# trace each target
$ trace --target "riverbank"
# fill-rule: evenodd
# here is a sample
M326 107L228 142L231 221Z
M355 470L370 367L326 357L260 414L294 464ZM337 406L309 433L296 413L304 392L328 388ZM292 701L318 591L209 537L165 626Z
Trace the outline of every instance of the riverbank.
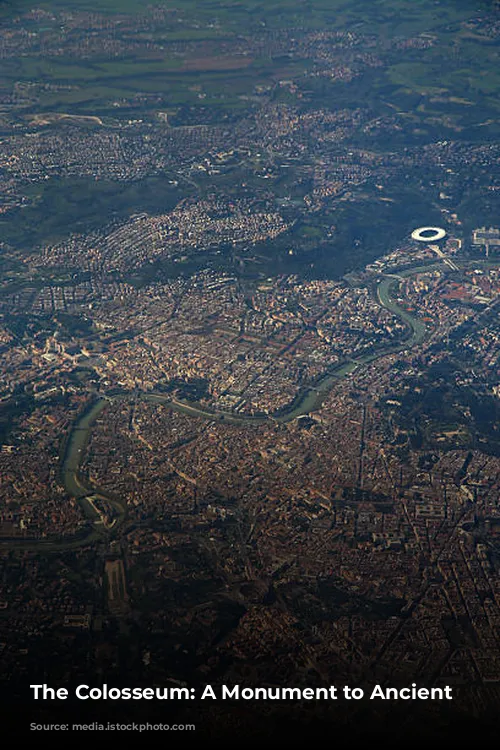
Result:
M163 404L169 408L193 417L211 420L219 420L232 424L258 425L272 420L281 423L288 423L319 408L333 386L359 368L391 353L404 350L421 343L426 335L427 330L424 322L400 307L394 297L395 288L401 279L417 273L443 267L442 263L407 269L396 275L385 276L377 285L376 294L380 304L402 320L411 332L406 338L396 344L373 351L361 357L343 362L301 393L285 412L273 415L241 415L228 412L211 410L198 404L181 401L166 395L152 392L140 394L139 398L151 403ZM113 505L117 513L117 519L113 527L113 532L120 526L126 515L126 503L97 487L88 485L88 481L83 479L80 472L93 425L108 405L114 401L130 399L130 394L125 393L96 399L76 421L68 438L62 460L62 480L67 493L76 499L91 526L87 533L71 539L49 540L23 540L0 541L0 545L50 551L69 549L87 544L112 532L105 528L91 498L97 495Z

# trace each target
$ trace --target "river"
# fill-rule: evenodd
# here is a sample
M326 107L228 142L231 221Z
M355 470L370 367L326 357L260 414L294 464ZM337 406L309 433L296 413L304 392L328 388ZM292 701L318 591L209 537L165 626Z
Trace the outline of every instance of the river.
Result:
M402 342L355 359L341 363L333 370L325 375L315 384L304 391L288 410L280 414L267 416L238 415L233 413L212 411L197 404L178 401L167 395L156 393L144 393L139 397L149 402L165 404L170 408L194 417L213 420L221 420L235 424L260 424L272 420L282 423L287 423L318 408L336 382L349 375L358 368L392 352L400 351L421 343L426 333L426 327L423 321L401 308L392 296L397 280L425 270L441 267L441 263L428 266L405 270L396 276L387 276L377 285L377 294L380 304L403 320L411 332ZM87 544L102 535L105 530L99 523L96 511L89 499L90 495L98 495L112 504L118 513L118 522L114 527L118 527L126 512L126 504L106 494L103 490L88 486L81 478L80 470L92 427L98 417L110 402L130 398L129 394L99 398L79 417L74 425L67 444L63 462L62 474L65 490L78 501L86 517L93 522L91 530L84 536L70 540L26 542L26 546L44 549L63 549ZM14 546L20 540L13 541Z

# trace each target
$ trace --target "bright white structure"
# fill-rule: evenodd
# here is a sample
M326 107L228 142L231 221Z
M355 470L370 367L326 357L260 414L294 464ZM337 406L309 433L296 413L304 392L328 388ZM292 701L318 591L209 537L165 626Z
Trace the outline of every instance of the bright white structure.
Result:
M414 230L411 235L412 239L413 239L419 242L427 242L425 243L434 242L442 239L446 236L446 232L443 228L437 227L421 227Z

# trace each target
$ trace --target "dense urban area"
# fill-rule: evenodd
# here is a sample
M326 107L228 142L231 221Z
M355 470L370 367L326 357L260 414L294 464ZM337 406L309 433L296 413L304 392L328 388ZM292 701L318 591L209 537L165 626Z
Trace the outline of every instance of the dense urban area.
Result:
M500 11L496 3L449 3L361 2L273 3L248 15L241 4L125 4L117 11L110 0L100 10L77 0L3 9L0 20L0 281L0 673L14 696L33 683L74 684L302 686L452 686L453 705L426 704L426 720L482 719L500 705L500 159L499 75ZM286 721L304 706L200 706L197 714L214 737L221 728L258 735L261 721ZM370 710L382 724L399 716L400 708L388 700L368 709L363 701L336 720L362 725ZM314 705L307 714L328 723L332 706ZM418 227L443 228L438 239L414 238Z

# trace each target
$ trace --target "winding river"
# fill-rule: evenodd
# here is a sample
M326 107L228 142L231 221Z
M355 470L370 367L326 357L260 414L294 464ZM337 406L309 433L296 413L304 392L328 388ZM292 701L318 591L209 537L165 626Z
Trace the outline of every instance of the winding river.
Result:
M385 347L364 356L341 363L312 386L306 389L286 412L273 416L253 416L208 410L195 403L182 402L165 395L153 392L141 394L140 398L149 402L165 404L170 408L194 417L213 420L218 419L235 424L257 424L272 420L282 423L287 423L318 408L335 383L352 373L356 369L392 352L400 351L419 344L424 339L426 327L423 321L402 309L394 299L393 294L398 282L403 278L422 271L443 268L442 263L423 267L407 269L396 276L385 276L377 285L377 296L380 304L397 316L408 326L410 333L404 340L391 347ZM126 516L126 505L103 491L88 485L79 473L92 428L97 418L111 401L130 399L129 393L112 397L99 398L76 420L67 442L63 460L62 475L64 486L68 494L76 499L91 524L82 535L70 539L50 540L21 540L3 541L2 546L8 545L45 550L56 550L72 548L86 544L110 533L99 518L94 502L96 497L104 499L114 506L117 518L113 528L117 528Z

